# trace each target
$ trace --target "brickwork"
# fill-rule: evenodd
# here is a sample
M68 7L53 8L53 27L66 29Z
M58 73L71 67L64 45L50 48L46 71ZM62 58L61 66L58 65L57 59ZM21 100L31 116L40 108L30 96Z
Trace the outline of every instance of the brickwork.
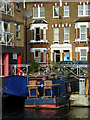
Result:
M76 61L76 55L75 48L78 47L88 47L88 46L87 42L78 43L78 44L74 42L76 38L76 34L75 23L74 23L75 21L78 17L78 4L79 4L81 3L77 1L76 3L75 1L73 2L69 1L71 2L67 2L67 5L69 5L69 17L64 17L64 6L66 2L64 2L62 3L62 7L60 7L60 3L59 2L44 2L40 3L42 2L38 3L39 2L35 3L36 2L27 3L27 8L31 10L32 12L32 18L28 19L28 25L34 20L33 15L33 7L36 3L36 6L43 4L43 5L45 8L45 18L41 18L47 21L48 22L48 26L47 35L46 34L47 40L50 42L47 44L42 46L41 44L35 44L35 45L33 44L28 47L35 48L39 48L46 47L50 48L51 46L52 43L53 45L54 36L53 38L54 28L54 27L56 23L58 27L59 25L59 44L63 44L64 38L64 28L66 25L67 24L68 24L70 32L70 40L69 44L73 45L72 46L72 61ZM55 3L57 3L57 6L59 6L59 16L61 16L61 20L60 18L53 18L53 6L55 6ZM48 62L51 62L51 51L49 51L49 59L50 61ZM78 38L80 38L80 29L78 29ZM62 60L64 60L64 52L62 55ZM77 54L79 55L78 57L79 59L77 60L80 60L80 53ZM87 34L89 34L89 30L87 30ZM54 60L54 55L52 55L53 57ZM30 41L30 38L29 39Z

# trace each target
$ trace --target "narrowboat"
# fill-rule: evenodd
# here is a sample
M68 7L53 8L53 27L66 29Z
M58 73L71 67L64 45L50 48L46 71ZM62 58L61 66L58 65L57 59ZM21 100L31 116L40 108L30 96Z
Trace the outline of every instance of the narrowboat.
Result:
M63 77L52 75L48 75L43 76L32 77L28 76L10 76L6 77L4 88L2 91L6 94L15 96L19 98L20 97L25 99L24 106L27 108L51 108L56 109L66 105L69 105L69 99L70 95L74 92L77 92L79 88L79 83L77 78L73 77Z

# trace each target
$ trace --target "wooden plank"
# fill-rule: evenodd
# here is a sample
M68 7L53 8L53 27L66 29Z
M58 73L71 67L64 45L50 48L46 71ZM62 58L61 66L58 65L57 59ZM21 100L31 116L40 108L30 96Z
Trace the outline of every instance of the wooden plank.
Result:
M35 87L34 86L40 87L39 86L43 87L44 86L56 86L61 84L53 84L51 85L27 85L27 87L33 87L31 86Z

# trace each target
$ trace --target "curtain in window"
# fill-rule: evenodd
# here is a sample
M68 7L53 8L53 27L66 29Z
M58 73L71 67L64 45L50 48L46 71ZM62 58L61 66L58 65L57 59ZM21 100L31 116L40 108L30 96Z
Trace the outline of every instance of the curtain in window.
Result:
M59 6L54 6L54 16L59 16Z

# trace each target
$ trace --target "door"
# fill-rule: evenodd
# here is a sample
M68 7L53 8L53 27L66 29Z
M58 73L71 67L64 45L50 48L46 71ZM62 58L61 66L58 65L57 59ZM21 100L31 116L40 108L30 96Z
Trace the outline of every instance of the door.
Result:
M64 61L70 61L70 56L69 52L64 52Z

